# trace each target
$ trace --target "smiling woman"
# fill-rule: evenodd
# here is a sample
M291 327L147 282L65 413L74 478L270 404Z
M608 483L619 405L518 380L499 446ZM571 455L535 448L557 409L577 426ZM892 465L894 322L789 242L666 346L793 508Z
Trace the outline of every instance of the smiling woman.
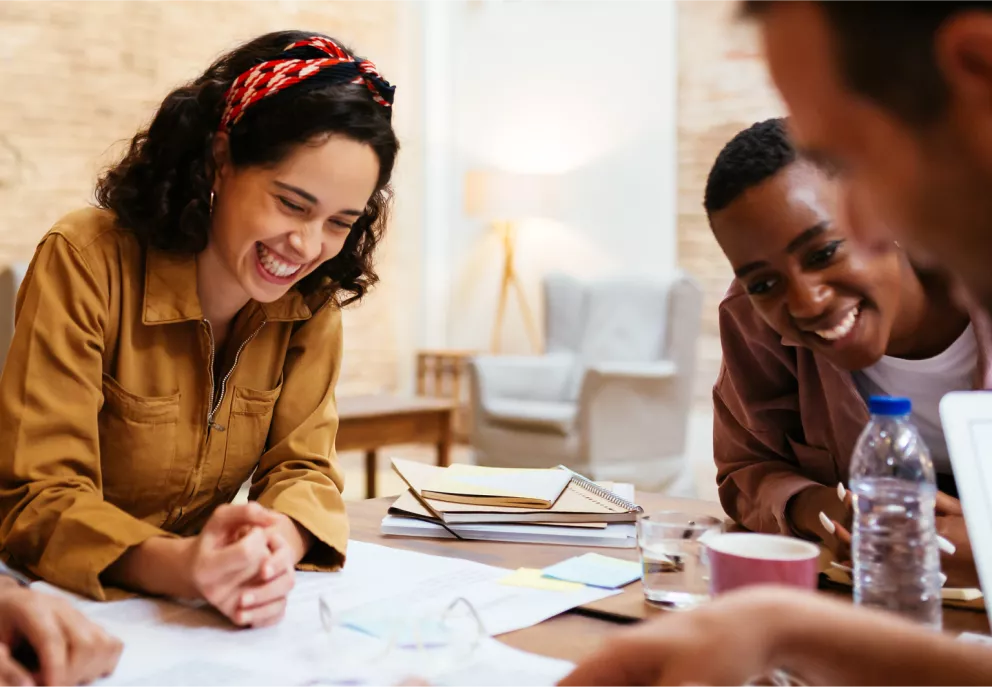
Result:
M219 58L200 78L169 93L147 129L136 134L126 154L96 185L98 207L79 211L60 220L39 245L18 297L15 331L0 389L0 537L4 557L53 583L101 600L110 596L107 586L209 602L238 625L266 625L281 618L297 564L324 571L343 564L348 532L334 447L338 421L333 397L342 353L340 305L361 298L375 282L372 257L383 230L398 144L390 123L393 89L371 62L357 57L326 36L294 31L264 35ZM227 506L249 476L252 480L249 506Z
M944 277L915 267L894 243L869 248L850 239L851 228L839 217L841 194L836 182L791 148L782 120L768 120L739 133L720 153L709 175L704 204L715 236L737 276L719 310L723 363L715 389L714 446L720 496L727 513L749 529L821 539L840 552L845 546L821 525L820 511L840 523L849 523L848 505L837 497L837 484L847 481L851 451L868 418L865 398L876 393L905 396L913 399L914 419L932 453L942 489L956 495L938 414L939 399L948 391L991 386L987 363L992 342L979 339L967 313L953 303Z

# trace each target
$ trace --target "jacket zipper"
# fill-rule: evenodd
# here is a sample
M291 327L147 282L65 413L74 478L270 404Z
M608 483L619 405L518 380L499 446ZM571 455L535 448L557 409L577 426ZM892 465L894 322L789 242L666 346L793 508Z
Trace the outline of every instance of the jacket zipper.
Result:
M207 331L210 345L209 368L210 389L209 404L210 410L207 417L208 429L215 429L219 431L224 431L225 427L214 422L213 420L223 401L226 393L226 385L235 370L241 355L246 346L255 338L265 325L265 320L241 343L236 353L231 367L221 380L219 392L215 401L214 390L215 344L211 326L208 320L203 320Z
M216 350L212 327L209 321L204 319L202 323L208 335L209 347L209 363L208 367L209 379L209 396L207 422L207 439L212 428L224 432L226 428L213 420L225 396L227 383L235 370L241 355L246 346L254 339L266 324L265 319L241 344L236 353L231 367L222 379L220 389L215 401L214 382L214 373ZM180 507L178 518L182 518L184 511L184 507Z

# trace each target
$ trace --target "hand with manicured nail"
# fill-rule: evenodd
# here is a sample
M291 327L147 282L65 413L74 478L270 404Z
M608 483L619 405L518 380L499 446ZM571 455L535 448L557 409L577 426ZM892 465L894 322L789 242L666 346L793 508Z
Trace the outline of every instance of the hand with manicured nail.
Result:
M937 514L936 521L937 535L954 549L953 555L947 554L947 546L942 546L941 569L948 577L948 586L955 587L980 587L974 560L973 553L964 518L961 514Z
M284 533L295 526L289 518L254 503L243 506L221 506L215 511L199 536L190 540L188 566L191 587L196 595L205 600L236 624L243 626L261 626L277 622L284 614L286 597L295 583L294 566L304 553L298 555Z
M946 574L946 580L950 587L975 587L979 586L972 553L963 516L963 511L959 500L942 492L938 492L935 506L937 538L938 547L943 555L941 565ZM824 531L843 545L836 550L838 560L845 561L850 559L851 534L849 529L821 512L819 518ZM837 490L838 500L842 499L846 507L850 508L851 502L850 493L839 484Z
M261 567L257 576L239 589L234 621L240 625L259 627L271 625L281 620L285 612L288 595L295 585L295 566L308 548L307 539L292 520L284 515L276 513L277 523L265 529L270 545L271 557Z
M838 529L842 532L849 531L851 519L850 498L846 493L843 501L838 498L839 490L834 487L815 485L796 494L788 504L786 515L793 529L803 536L813 540L821 541L835 556L839 560L850 559L849 546L838 534Z

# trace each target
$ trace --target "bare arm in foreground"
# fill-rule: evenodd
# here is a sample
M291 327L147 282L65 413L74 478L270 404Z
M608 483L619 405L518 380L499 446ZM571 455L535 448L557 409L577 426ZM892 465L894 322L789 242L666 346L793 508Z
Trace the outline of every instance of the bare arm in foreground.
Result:
M730 594L700 609L682 614L670 614L617 636L582 663L560 684L567 685L630 685L739 684L781 668L811 684L895 685L992 684L992 647L956 641L952 636L930 631L886 613L857 608L815 594L780 588L749 589Z

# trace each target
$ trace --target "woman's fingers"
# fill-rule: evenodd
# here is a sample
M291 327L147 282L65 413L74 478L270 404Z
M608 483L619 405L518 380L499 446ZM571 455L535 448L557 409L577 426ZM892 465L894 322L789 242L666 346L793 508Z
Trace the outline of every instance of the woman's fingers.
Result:
M843 483L839 482L837 486L837 495L845 511L844 525L849 528L853 520L853 493L844 487Z
M15 659L11 656L9 648L4 644L0 644L0 684L14 686L31 686L35 685L35 681L26 669Z
M958 499L951 496L945 493L937 491L935 509L937 514L946 516L951 515L956 515L963 516L963 509L961 503Z
M212 550L203 550L197 559L194 580L203 597L214 606L221 607L225 600L229 599L234 591L258 576L266 566L271 567L272 553L269 548L268 537L263 530L257 528L241 539L231 544ZM227 609L220 609L228 615Z
M258 585L245 587L240 590L239 605L239 611L252 611L278 600L286 598L295 585L295 571L289 570L271 580Z
M69 649L68 673L74 676L74 681L80 684L87 684L112 672L118 661L124 645L117 639L108 634L81 615L75 622L70 618L63 618Z
M64 684L75 681L68 671L68 662L69 644L59 620L60 614L66 610L57 600L42 599L41 603L35 602L31 608L15 608L7 619L17 630L17 634L24 638L34 651L39 663L38 677L43 684Z
M245 534L248 528L265 528L275 525L278 521L278 515L253 501L242 505L223 505L218 507L211 516L200 535L204 542L212 547L219 546L237 539L237 534Z
M272 556L262 567L259 577L251 583L241 587L235 619L238 624L260 626L277 622L284 612L286 599L295 585L294 559L291 547L276 531L270 531L268 540Z
M258 606L250 610L242 610L238 611L235 617L236 624L243 626L260 627L264 627L273 625L279 622L285 614L287 602L286 598L279 598L264 605Z
M205 599L238 626L258 626L278 621L284 612L286 597L295 585L294 557L292 549L275 528L255 528L233 543L203 552L203 569L199 576Z

